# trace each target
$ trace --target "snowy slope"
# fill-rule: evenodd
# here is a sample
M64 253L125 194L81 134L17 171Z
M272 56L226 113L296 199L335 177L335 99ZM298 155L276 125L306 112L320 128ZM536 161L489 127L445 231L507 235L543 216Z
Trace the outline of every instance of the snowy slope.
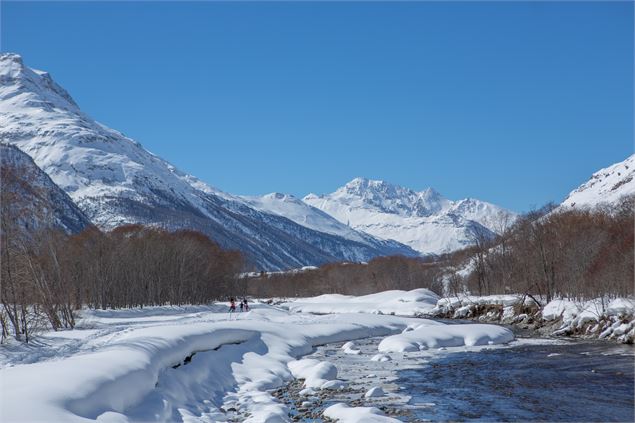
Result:
M323 264L330 261L364 261L376 256L396 253L390 245L385 248L349 240L333 234L317 232L281 216L256 210L243 200L214 188L192 176L182 172L117 131L105 127L84 114L66 91L54 82L47 73L28 68L17 54L1 54L0 59L0 140L17 146L32 157L39 167L71 197L92 222L104 229L109 229L125 223L153 224L172 229L191 228L206 233L226 248L238 249L245 253L249 263L258 269L273 270Z
M0 143L0 155L1 181L0 188L2 192L3 213L5 208L11 219L18 222L20 228L29 231L40 228L53 228L61 230L67 233L76 233L91 225L90 221L75 204L70 197L53 182L34 162L31 157L14 146Z
M431 188L417 192L381 181L356 178L333 193L324 195L310 194L304 198L305 202L327 213L343 223L347 224L356 229L384 239L392 239L405 244L422 253L436 254L449 252L463 247L471 243L472 234L476 231L491 236L499 231L503 221L513 221L517 214L489 203L474 199L455 201L448 200Z
M590 179L570 193L561 205L564 209L572 207L592 207L603 203L616 204L622 197L635 194L635 154L629 157L625 160L600 170L592 175Z
M346 225L324 212L289 194L271 193L263 196L244 196L243 199L256 209L265 212L285 217L302 226L321 232L334 235L375 248L386 251L391 254L399 254L411 256L419 255L416 251L400 243L390 240L379 239L366 233L358 231Z

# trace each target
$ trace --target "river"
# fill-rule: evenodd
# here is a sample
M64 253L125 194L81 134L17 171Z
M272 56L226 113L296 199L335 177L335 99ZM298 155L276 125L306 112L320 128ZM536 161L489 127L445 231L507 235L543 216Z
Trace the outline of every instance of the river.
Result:
M357 355L344 354L339 343L319 347L308 357L331 361L339 368L338 377L348 383L349 389L330 393L314 406L310 416L297 410L302 400L296 391L284 396L296 421L319 422L319 410L337 402L344 402L354 406L376 406L387 414L404 421L578 421L593 422L616 421L635 421L634 407L635 347L602 341L524 338L505 346L451 348L404 354L392 354L393 360L386 362L373 362L369 359L376 353L380 337L356 341L363 354ZM366 399L363 394L372 386L381 386L386 393L383 397Z
M435 403L434 407L416 409L412 416L422 420L548 421L619 421L634 422L634 383L635 377L633 347L598 341L566 341L558 344L530 345L520 345L507 348L447 354L418 369L400 371L395 382L412 397L411 402Z

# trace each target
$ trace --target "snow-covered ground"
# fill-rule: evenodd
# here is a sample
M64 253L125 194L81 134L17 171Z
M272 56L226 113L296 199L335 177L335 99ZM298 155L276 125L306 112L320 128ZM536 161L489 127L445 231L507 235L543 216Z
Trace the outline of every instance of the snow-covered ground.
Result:
M410 291L393 290L362 296L351 296L336 294L329 294L308 298L299 298L282 304L281 306L293 312L313 313L318 314L341 313L359 313L382 314L405 316L419 316L428 313L434 309L440 299L438 295L427 289L421 288Z
M249 313L236 313L230 320L225 305L189 307L163 307L113 311L84 311L76 330L44 333L29 345L11 343L0 346L0 421L80 421L95 420L103 422L144 421L287 421L289 410L268 392L295 377L303 379L308 390L341 389L344 384L337 379L337 367L326 360L317 362L300 358L318 345L364 338L407 335L415 334L429 345L443 347L479 345L507 342L513 338L510 331L489 325L461 325L451 327L452 336L447 337L448 326L430 320L365 313L316 315L290 311L256 303ZM344 421L364 415L382 417L377 410L351 410L341 406L328 410L328 416ZM409 298L411 302L427 301L425 293L414 292L406 294L383 294L397 302ZM357 356L355 344L348 344L346 355ZM388 355L376 357L379 364ZM359 304L369 304L366 299Z
M517 296L466 297L458 299L440 298L430 291L420 289L411 291L390 291L358 297L329 294L285 303L280 307L254 303L250 312L229 315L225 304L182 307L156 307L127 310L83 310L76 330L42 333L28 345L13 341L0 346L0 421L78 421L95 420L103 422L143 421L289 421L292 409L272 393L294 379L299 380L306 396L313 397L321 392L347 390L348 381L340 379L342 360L330 360L328 356L305 358L319 345L341 343L341 355L379 368L399 366L412 354L504 344L514 340L511 331L500 326L484 324L449 325L433 320L411 317L451 309L461 317L467 316L476 305L497 304L507 315L522 298ZM633 314L635 303L629 299L618 299L602 304L595 301L580 303L564 300L553 301L541 309L542 319L562 320L563 325L586 325L606 337L619 337L633 332ZM343 421L395 421L376 408L344 403L322 409L323 416ZM382 398L382 392L370 385L363 398ZM379 337L372 348L351 341Z
M538 320L544 324L556 324L554 335L578 334L593 337L615 339L620 342L631 343L635 340L635 298L598 298L590 300L555 299L545 304L541 309L534 307L535 312L527 314L520 306L521 301L526 306L536 305L531 297L519 295L497 295L483 296L459 295L439 299L436 306L429 311L428 315L456 318L477 318L482 321L499 321L503 323L519 323ZM486 314L479 314L478 306L484 306ZM500 306L500 309L488 309L489 306Z
M545 324L555 325L553 333L557 335L576 334L592 337L615 339L626 344L635 340L635 298L596 299L584 301L578 301L570 299L555 299L545 304L544 299L538 299L545 306L541 309L534 306L533 313L527 314L527 307L536 304L531 297L517 294L479 296L463 294L444 297L440 297L431 291L422 288L409 291L392 290L363 296L349 296L337 294L329 294L308 298L298 298L282 303L282 307L294 312L321 314L350 313L383 314L406 316L455 318L477 318L484 322L498 322L507 324L533 322L537 320ZM416 345L421 346L427 344L421 340ZM525 307L519 307L521 302Z

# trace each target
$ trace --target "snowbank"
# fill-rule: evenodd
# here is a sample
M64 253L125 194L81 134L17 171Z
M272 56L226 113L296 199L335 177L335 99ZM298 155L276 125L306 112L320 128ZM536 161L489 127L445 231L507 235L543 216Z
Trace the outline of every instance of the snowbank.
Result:
M617 298L610 302L607 308L608 315L623 316L631 316L635 315L635 299Z
M350 313L391 314L402 316L414 316L426 314L434 308L439 300L439 296L430 290L422 288L410 291L394 290L356 297L337 294L331 294L308 298L301 298L281 305L292 312L298 312L319 314Z
M435 321L386 315L355 313L322 315L295 313L261 304L255 304L250 312L234 314L230 320L225 306L195 307L168 307L126 311L84 312L77 330L46 334L40 337L40 344L16 349L12 345L0 353L0 421L101 421L217 421L229 419L248 422L287 421L289 410L268 392L294 377L304 379L307 389L340 389L345 383L337 379L337 370L332 363L295 359L311 352L314 346L377 336L388 336L380 345L385 351L403 351L435 346L474 345L491 342L508 342L503 329L484 325L446 325ZM434 296L424 289L409 292L393 291L357 298L330 295L330 301L339 298L341 304L358 305L361 312L369 304L401 305L411 313ZM333 417L347 421L392 421L376 413L374 409L335 407L330 412ZM353 343L347 343L344 351L354 354L362 353ZM347 420L350 411L359 420ZM390 359L386 355L375 358L381 361ZM323 299L312 304L325 304Z
M328 382L335 380L337 376L337 368L331 363L314 359L303 359L289 362L288 366L295 378L305 380L304 385L307 388L314 388L321 389Z
M350 407L342 403L337 403L325 409L323 415L342 423L386 423L401 422L399 420L385 416L380 410L374 407Z
M493 295L485 296L463 295L452 296L439 299L433 311L434 314L459 309L463 307L481 305L501 305L505 307L514 305L519 303L522 299L522 295L511 295Z
M490 322L537 324L537 328L547 324L559 324L556 330L552 329L554 335L581 335L589 337L612 338L624 343L632 343L635 339L635 298L619 298L610 300L599 298L586 301L579 301L565 298L552 300L540 309L531 297L519 295L503 295L481 296L460 295L452 297L439 299L435 308L430 311L430 315L460 319L465 318L478 318L479 321ZM518 307L523 300L524 308Z
M632 343L635 338L635 300L626 298L617 298L607 303L601 299L597 299L581 302L564 299L553 300L546 305L542 311L542 318L547 321L561 319L562 323L559 329L554 334L561 335L576 333L614 339L624 343Z
M468 325L448 325L438 326L422 325L415 328L414 330L396 335L390 336L382 340L378 346L379 351L384 352L409 352L423 350L430 348L468 346L495 344L507 343L514 339L513 333L508 329L499 326L479 324L470 324Z
M89 336L86 347L60 359L41 357L42 361L31 364L19 364L0 369L0 380L2 384L0 421L120 421L125 419L163 421L193 420L216 421L226 417L220 407L242 409L251 414L243 420L253 422L287 418L288 410L265 391L278 386L293 377L287 364L299 356L309 353L315 345L373 336L383 336L400 332L413 320L390 316L359 315L315 316L297 315L271 308L262 308L237 316L239 320L227 321L227 313L199 312L186 316L175 316L170 320L142 320L136 315L130 318L134 323L127 326L116 313L112 317L116 331L105 328L108 317L90 320L93 324L104 327L102 337ZM325 381L332 376L328 371L322 375Z

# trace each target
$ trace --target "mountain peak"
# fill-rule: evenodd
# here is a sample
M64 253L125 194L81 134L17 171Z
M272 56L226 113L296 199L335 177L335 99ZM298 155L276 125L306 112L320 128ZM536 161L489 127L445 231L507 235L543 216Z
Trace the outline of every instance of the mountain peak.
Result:
M391 185L381 180L375 180L367 178L361 177L356 177L344 185L345 188L350 189L365 189L387 185Z
M0 62L9 61L16 61L22 64L22 58L19 54L11 52L3 52L1 53L0 54Z
M29 68L24 65L22 57L18 54L12 53L0 53L0 100L10 99L12 107L28 107L49 110L54 108L79 112L79 107L66 90L55 82L49 73Z
M443 208L447 200L431 187L421 192L416 192L410 189L381 180L376 180L359 177L352 180L329 196L336 198L345 203L356 203L360 207L369 208L383 212L405 216L427 216L436 212ZM305 197L305 201L312 201L315 199Z
M3 80L3 82L5 77L14 78L25 71L26 67L24 65L22 58L19 54L11 53L0 53L0 76Z
M410 190L381 180L375 180L361 177L357 177L352 180L339 189L338 192L345 192L345 193L362 197L376 197L393 198L413 193Z
M493 234L499 226L499 220L503 214L513 221L515 214L494 205L474 199L467 199L455 202L447 199L434 189L429 187L419 192L383 181L364 178L356 178L332 193L318 196L313 194L308 195L304 198L305 202L327 213L353 228L384 239L392 239L405 244L425 254L447 252L469 245L472 228L476 225Z

